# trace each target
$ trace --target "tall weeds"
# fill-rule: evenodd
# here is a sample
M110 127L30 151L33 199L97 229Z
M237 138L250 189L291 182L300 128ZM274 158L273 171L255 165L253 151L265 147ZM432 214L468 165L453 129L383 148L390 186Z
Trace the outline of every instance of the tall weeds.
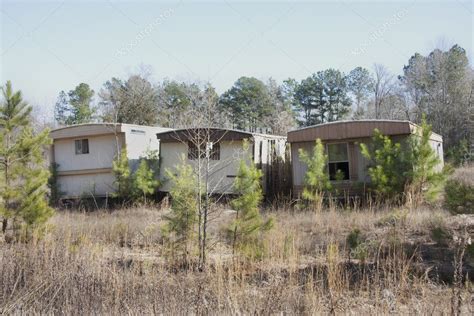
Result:
M409 212L403 228L385 222L391 211L360 210L354 213L338 209L332 210L320 212L315 222L313 212L275 211L276 227L264 240L268 250L265 257L258 261L237 262L232 260L231 250L224 236L217 237L209 252L209 268L201 272L196 269L180 270L164 259L164 248L161 233L161 216L166 210L131 209L114 212L78 213L57 213L41 237L25 244L13 243L0 243L0 313L131 314L272 314L278 313L299 314L343 314L348 312L378 314L393 312L402 314L410 312L429 314L450 313L451 289L447 286L434 283L415 270L419 262L416 255L407 255L403 248L403 237L394 242L387 232L393 229L404 235L410 231L420 233L427 225L431 212ZM367 260L363 266L346 258L346 237L356 224L369 239ZM210 227L210 233L216 237L232 218L232 214ZM468 313L467 304L460 305L461 313Z

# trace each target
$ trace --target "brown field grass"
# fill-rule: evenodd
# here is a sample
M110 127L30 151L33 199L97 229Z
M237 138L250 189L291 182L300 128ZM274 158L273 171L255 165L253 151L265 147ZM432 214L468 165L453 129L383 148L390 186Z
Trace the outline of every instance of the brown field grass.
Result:
M233 214L224 208L212 225L208 268L203 272L177 269L165 255L161 232L162 216L167 210L157 207L118 210L113 212L101 211L86 213L60 210L49 222L41 237L24 244L2 242L0 246L0 313L11 314L35 313L96 314L272 314L277 313L300 314L384 314L388 313L409 314L451 314L453 305L453 286L436 277L435 268L449 266L452 260L450 236L470 220L473 228L472 218L453 216L442 210L426 208L415 210L370 208L357 210L345 210L332 207L319 213L296 211L289 207L270 210L265 214L276 217L276 227L265 239L268 250L264 258L256 262L233 261L223 230ZM474 302L472 283L466 280L460 292L462 314L472 315ZM356 228L360 230L363 241L363 255L349 252L346 237ZM433 229L439 227L447 231L446 240L434 240ZM423 247L434 251L428 262L420 252Z

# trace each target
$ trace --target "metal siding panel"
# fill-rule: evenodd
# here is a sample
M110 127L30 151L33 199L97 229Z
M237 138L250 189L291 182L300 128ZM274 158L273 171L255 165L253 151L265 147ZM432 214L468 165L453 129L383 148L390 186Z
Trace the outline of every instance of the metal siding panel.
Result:
M358 177L358 170L357 165L358 167L357 155L355 150L355 146L354 142L350 142L349 145L349 150L350 170L350 180L353 181L357 181Z
M318 138L322 140L332 140L353 139L371 137L373 136L373 130L376 128L386 135L408 135L414 132L416 125L407 121L367 120L369 121L346 121L327 123L294 131L288 132L288 141L292 143L297 142L313 141ZM438 134L433 133L432 139L442 141L442 139Z

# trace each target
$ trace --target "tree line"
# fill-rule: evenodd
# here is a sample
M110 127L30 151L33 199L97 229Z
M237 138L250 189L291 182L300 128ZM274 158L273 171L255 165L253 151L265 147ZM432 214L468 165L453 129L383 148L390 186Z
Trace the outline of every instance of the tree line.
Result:
M152 125L175 128L190 127L194 124L194 115L210 108L208 103L215 103L212 113L214 126L285 135L287 131L293 128L346 119L400 119L420 123L423 112L436 133L443 135L447 155L457 162L467 157L472 141L470 133L473 118L474 73L464 49L457 44L447 50L435 49L426 56L416 53L409 59L398 77L381 64L375 64L371 70L359 66L347 73L332 68L316 72L300 81L291 78L279 83L270 78L267 82L251 77L241 77L226 91L219 95L211 84L189 83L167 80L154 84L143 74L135 74L126 79L113 78L107 81L97 93L90 88L88 84L82 83L68 92L61 91L55 107L55 120L62 125L66 125L97 121Z

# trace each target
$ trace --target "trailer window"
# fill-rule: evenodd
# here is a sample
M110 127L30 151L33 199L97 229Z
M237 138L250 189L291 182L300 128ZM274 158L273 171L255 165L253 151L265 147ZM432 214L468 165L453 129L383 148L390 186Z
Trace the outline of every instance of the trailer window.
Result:
M349 170L349 166L348 149L347 143L340 143L336 144L327 144L328 158L328 165L330 180L350 180Z
M89 144L88 139L82 139L78 140L75 140L75 151L76 155L79 154L89 154Z
M203 160L206 156L206 143L200 144L200 150L198 150L198 148L195 143L190 141L189 143L188 141L188 159L191 160L197 160L200 155L201 160L202 158ZM207 143L208 147L210 151L210 160L220 160L220 144L218 143Z

